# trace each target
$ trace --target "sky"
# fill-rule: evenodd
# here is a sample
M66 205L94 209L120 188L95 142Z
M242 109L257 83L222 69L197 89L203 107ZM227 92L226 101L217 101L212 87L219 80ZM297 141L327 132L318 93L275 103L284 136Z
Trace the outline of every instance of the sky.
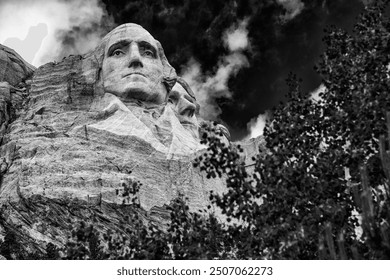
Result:
M261 135L266 120L270 118L274 106L284 101L287 88L285 80L291 71L303 80L302 89L310 94L317 91L321 84L321 77L314 71L314 67L324 49L322 38L326 27L332 25L351 31L356 18L369 0L215 0L211 1L199 0L20 0L0 0L0 43L15 49L24 59L37 67L51 61L59 61L70 54L83 54L93 49L104 35L119 24L133 22L140 24L161 42L169 61L176 69L178 74L186 79L192 88L201 106L201 117L222 123L228 127L234 141Z

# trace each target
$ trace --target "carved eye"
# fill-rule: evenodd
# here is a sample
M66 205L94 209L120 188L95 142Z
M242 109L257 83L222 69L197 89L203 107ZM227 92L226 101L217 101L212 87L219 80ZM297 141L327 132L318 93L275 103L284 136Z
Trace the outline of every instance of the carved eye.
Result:
M178 101L178 96L174 93L176 92L172 92L168 99L168 102L172 104L176 105Z
M150 57L154 57L154 53L150 50L146 50L148 49L144 50L144 55Z
M123 51L122 51L118 49L119 50L115 50L112 54L112 55L117 56L119 56L123 54Z

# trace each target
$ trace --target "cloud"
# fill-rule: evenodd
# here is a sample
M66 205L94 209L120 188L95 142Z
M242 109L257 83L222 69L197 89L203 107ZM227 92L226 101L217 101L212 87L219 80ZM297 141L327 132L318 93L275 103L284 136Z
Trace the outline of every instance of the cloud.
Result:
M194 92L200 105L200 116L205 119L210 120L217 120L219 115L221 114L221 109L217 103L217 99L223 97L229 99L233 98L232 93L228 87L228 82L230 78L235 76L242 67L249 67L249 63L247 57L241 52L249 47L248 32L246 28L248 20L246 19L227 29L224 34L222 39L229 52L227 55L220 57L216 70L211 75L205 75L202 71L200 63L194 59L190 59L187 65L181 75L189 84Z
M43 40L41 47L37 53L32 63L36 66L55 60L60 60L65 56L72 54L82 54L93 49L105 34L114 27L113 22L106 12L101 0L86 0L82 1L74 0L55 0L51 1L41 0L23 0L19 1L2 1L0 4L0 43L3 43L7 38L14 37L24 40L30 27L42 23L48 26L48 34Z
M27 61L31 64L36 54L40 48L42 44L43 39L47 36L48 32L47 25L43 23L38 24L38 25L30 27L27 35L24 40L22 40L16 37L12 37L8 38L4 41L4 45L5 45L13 49Z
M261 114L256 117L251 119L247 124L247 126L249 133L246 139L255 138L261 135L263 135L264 128L266 124L266 122L269 118L269 114L267 111L265 114Z
M374 2L374 0L361 0L362 3L366 6L367 6Z
M242 21L238 23L238 26L233 26L231 27L224 33L223 38L224 43L228 48L231 52L239 51L244 50L249 46L248 32L247 28L248 22L248 18L247 18Z
M276 0L278 4L280 4L286 11L286 13L282 16L282 20L284 21L288 21L294 18L301 13L305 6L303 2L300 1L302 0Z
M249 132L249 133L244 139L256 138L257 137L264 134L263 133L266 123L266 121L270 119L270 114L267 110L267 112L263 114L259 114L258 116L251 119L247 124L247 128ZM321 99L319 95L320 93L325 91L326 87L322 84L319 86L309 94L311 99L315 101L319 101Z

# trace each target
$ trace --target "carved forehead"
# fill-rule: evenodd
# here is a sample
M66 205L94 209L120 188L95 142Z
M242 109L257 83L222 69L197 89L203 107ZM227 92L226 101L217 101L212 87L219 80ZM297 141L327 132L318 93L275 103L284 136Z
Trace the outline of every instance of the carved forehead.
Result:
M177 92L183 95L189 95L185 88L179 83L177 81L171 91L172 92Z
M123 41L128 41L130 42L134 41L139 42L143 42L141 41L147 42L153 46L154 48L158 49L157 41L149 32L139 25L135 24L124 24L119 26L106 35L103 41L106 41L106 50L112 45L118 42Z
M174 87L178 86L177 85L184 89L186 93L194 99L195 102L196 100L196 99L195 95L188 84L183 78L179 77L178 76L177 81ZM171 89L174 90L174 89L175 88Z

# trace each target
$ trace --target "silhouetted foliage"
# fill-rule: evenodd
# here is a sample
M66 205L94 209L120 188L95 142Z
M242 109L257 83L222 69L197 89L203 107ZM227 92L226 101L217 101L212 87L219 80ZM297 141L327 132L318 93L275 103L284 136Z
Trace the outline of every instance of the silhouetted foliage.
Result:
M390 231L383 233L383 225L388 225L388 199L384 194L388 187L381 164L379 149L379 136L386 133L385 113L390 110L389 104L389 19L383 14L388 1L376 1L360 16L352 35L332 26L324 39L327 48L317 68L323 79L325 90L316 99L300 91L300 82L292 73L287 81L289 87L288 102L274 109L272 120L266 127L264 133L266 149L257 160L254 174L247 175L243 166L234 161L239 157L235 151L230 151L213 138L205 137L210 148L201 168L211 176L226 174L228 192L223 196L213 195L212 199L228 217L242 222L229 229L241 246L237 246L236 257L243 258L301 259L328 258L388 258L387 242ZM370 202L373 191L375 201L369 204L376 209L377 217L372 212L367 219L368 210L353 202L353 192L363 194ZM360 166L365 166L371 191L363 191ZM357 237L356 231L363 226L363 237ZM363 215L363 224L358 223L358 215ZM326 244L327 253L320 255ZM338 248L333 244L333 240L337 240ZM382 228L381 234L374 231Z

